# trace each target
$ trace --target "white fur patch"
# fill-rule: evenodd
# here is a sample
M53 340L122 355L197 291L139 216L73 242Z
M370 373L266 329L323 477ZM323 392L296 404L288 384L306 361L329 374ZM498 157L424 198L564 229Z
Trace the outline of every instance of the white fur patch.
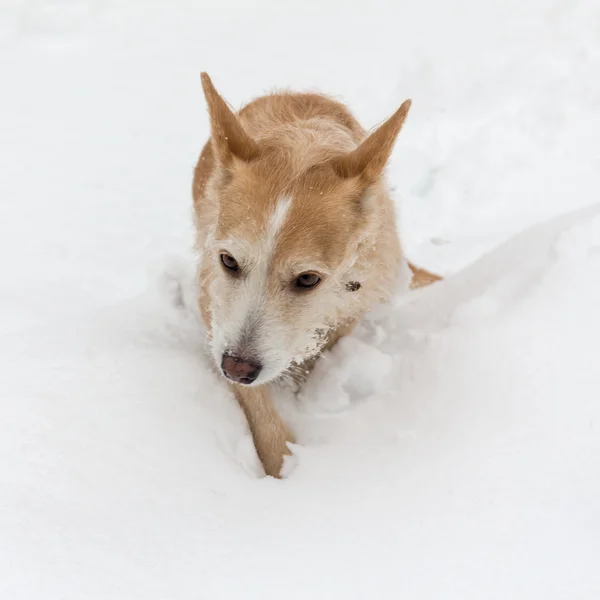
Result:
M266 234L266 245L269 256L270 255L276 243L277 236L283 225L287 217L292 201L292 197L280 197L271 215L269 221Z

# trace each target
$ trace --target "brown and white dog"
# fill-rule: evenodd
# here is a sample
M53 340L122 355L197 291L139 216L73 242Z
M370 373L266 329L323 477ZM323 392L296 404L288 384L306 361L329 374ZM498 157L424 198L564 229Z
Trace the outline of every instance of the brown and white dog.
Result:
M202 83L210 115L211 139L205 144L194 172L193 193L199 260L198 273L200 310L208 332L208 343L217 368L227 378L247 418L259 457L267 474L278 478L292 436L272 405L270 385L287 378L301 381L320 353L352 330L363 314L378 303L386 302L395 289L403 255L396 228L394 207L382 174L412 102L408 100L385 122L368 136L344 105L320 94L278 93L257 98L235 114L214 88L208 74L202 73ZM435 282L439 277L408 263L413 273L412 288Z

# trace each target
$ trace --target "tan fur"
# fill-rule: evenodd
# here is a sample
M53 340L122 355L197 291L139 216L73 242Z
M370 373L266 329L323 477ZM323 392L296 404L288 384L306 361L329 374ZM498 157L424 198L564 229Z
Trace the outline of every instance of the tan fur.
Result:
M412 273L412 277L410 285L410 289L414 289L426 286L441 280L443 278L438 275L430 272L422 268L416 266L408 260L408 265Z
M253 385L230 384L247 417L260 458L267 474L278 477L291 435L272 406L269 382L283 378L301 380L322 350L330 347L342 336L348 334L367 309L389 299L396 286L402 254L396 230L394 208L382 175L411 103L405 101L395 114L368 136L344 105L319 94L280 93L257 98L235 115L215 89L207 75L201 75L211 121L212 137L202 150L194 175L193 192L198 249L201 254L198 269L200 294L199 303L217 368L222 351L234 348L236 353L265 363L264 380ZM322 280L314 290L300 291L293 285L298 275L316 272ZM436 282L439 277L409 263L413 276L412 288ZM220 262L223 251L239 262L239 273L231 274Z
M275 410L267 386L259 386L253 387L236 385L232 385L235 395L246 416L258 455L267 474L278 478L281 471L284 456L289 454L288 442L294 442L293 437Z

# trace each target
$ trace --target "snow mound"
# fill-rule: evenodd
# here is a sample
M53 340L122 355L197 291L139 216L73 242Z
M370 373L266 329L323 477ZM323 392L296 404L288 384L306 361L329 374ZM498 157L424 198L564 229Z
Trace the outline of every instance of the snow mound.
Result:
M0 472L2 477L0 595L6 598L277 598L284 590L288 598L593 598L600 584L597 562L600 527L600 469L598 340L600 336L600 209L600 204L533 227L444 282L397 299L394 305L367 318L356 333L325 356L299 398L281 398L282 408L299 436L285 481L262 479L244 419L222 381L210 372L208 357L202 358L202 331L194 315L183 307L177 281L190 273L172 262L161 282L168 299L153 292L82 319L3 335L0 358L6 369L0 383L5 424L0 442Z

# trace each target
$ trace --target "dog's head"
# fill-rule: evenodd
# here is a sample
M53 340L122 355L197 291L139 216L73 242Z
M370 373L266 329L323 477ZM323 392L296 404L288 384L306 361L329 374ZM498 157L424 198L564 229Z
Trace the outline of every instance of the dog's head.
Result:
M217 165L208 190L216 206L217 217L206 243L205 260L214 261L209 289L211 312L211 348L214 359L227 377L242 384L261 384L277 378L319 352L330 329L352 315L352 309L361 293L361 283L356 276L356 264L363 245L376 243L382 173L410 106L407 100L395 114L357 147L347 132L332 120L329 128L320 121L302 128L284 126L276 135L253 139L216 91L207 75L203 73L202 80L211 120L212 152Z

